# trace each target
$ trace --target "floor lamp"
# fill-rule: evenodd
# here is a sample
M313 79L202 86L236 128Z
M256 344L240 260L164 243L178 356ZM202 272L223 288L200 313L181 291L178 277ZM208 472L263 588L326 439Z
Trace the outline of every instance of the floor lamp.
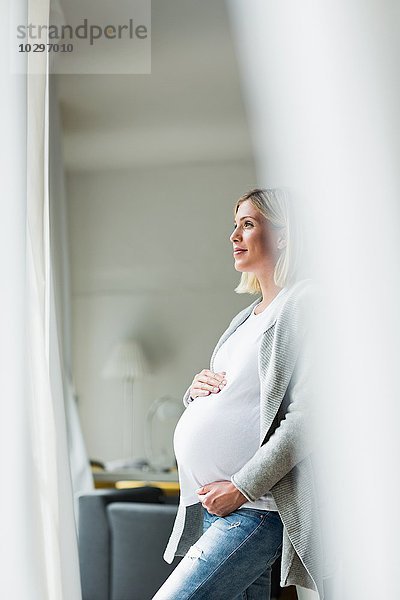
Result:
M110 379L118 379L124 381L124 409L123 451L126 457L130 456L134 456L134 434L135 422L134 399L133 387L135 381L144 377L149 371L147 362L139 343L133 339L129 339L118 343L113 347L102 373L103 377Z

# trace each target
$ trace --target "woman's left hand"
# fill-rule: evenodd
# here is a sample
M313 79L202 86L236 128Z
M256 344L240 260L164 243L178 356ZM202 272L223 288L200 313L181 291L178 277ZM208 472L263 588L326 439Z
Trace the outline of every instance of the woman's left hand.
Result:
M229 514L238 508L248 500L231 481L216 481L207 484L204 486L196 490L199 500L209 513L223 517Z

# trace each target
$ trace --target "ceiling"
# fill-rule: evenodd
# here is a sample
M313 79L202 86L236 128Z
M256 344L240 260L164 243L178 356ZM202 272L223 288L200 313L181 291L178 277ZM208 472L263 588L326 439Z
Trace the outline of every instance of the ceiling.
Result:
M172 164L252 160L252 152L241 93L238 70L226 4L221 0L152 0L152 71L150 75L58 75L59 93L64 135L64 157L67 172L75 172ZM84 4L99 3L108 10L115 23L117 17L115 4L100 0L64 0L63 7L67 23L72 11L82 15Z

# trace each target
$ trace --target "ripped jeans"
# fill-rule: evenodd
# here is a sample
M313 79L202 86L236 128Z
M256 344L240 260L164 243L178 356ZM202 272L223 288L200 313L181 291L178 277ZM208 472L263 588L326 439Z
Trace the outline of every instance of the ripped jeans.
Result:
M204 508L204 520L203 535L189 550L156 594L152 600L270 600L271 566L280 555L282 546L283 525L278 512L260 510L246 507L237 510L224 517L213 516Z

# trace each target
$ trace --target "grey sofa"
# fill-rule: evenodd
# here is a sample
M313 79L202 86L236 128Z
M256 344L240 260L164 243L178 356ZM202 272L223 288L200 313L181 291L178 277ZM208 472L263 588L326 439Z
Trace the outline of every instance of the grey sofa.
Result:
M179 557L170 565L163 560L162 555L172 529L177 509L177 500L164 497L162 490L152 487L145 487L126 490L97 490L79 495L79 555L82 590L82 600L150 600L178 563Z

